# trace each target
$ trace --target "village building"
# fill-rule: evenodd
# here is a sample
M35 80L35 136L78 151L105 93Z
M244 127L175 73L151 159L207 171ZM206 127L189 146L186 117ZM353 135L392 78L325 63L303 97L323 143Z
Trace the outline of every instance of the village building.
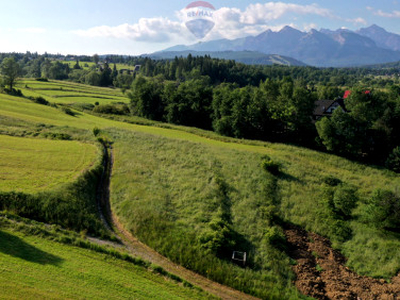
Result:
M342 98L338 98L334 100L319 100L315 102L315 107L313 115L313 120L316 121L326 116L331 116L335 110L339 108L341 109L345 112L347 112L346 107L345 109L344 99Z

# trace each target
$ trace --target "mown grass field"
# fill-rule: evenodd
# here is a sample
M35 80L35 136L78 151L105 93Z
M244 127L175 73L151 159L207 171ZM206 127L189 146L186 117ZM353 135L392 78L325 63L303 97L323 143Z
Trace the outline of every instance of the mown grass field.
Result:
M68 104L77 103L94 104L97 102L100 104L106 104L116 102L128 102L128 100L119 89L115 89L96 87L70 82L51 80L48 82L43 82L32 80L24 80L19 82L16 88L20 89L25 96L30 97L28 96L36 97L41 96L51 103Z
M73 182L83 172L92 166L98 154L98 150L94 145L72 141L61 141L15 137L0 135L0 191L6 192L13 191L17 192L34 193L46 190L50 190L57 186Z
M196 289L185 287L174 281L153 273L142 267L118 259L106 254L97 253L93 251L54 242L35 236L25 235L8 229L0 228L0 299L133 299L208 299L208 295Z
M122 69L128 69L132 71L136 68L135 67L130 65L117 63L116 66L116 67L118 71ZM79 62L80 67L84 69L89 69L95 65L95 63L93 62ZM69 66L71 69L75 66L76 62L77 61L68 61ZM114 64L112 63L108 65L110 66L108 67L113 68ZM61 63L66 63L63 61L61 61ZM86 65L88 66L85 66Z
M27 100L0 94L0 116L21 122L22 127L41 123L71 130L78 130L90 134L94 127L102 128L102 134L114 142L114 167L111 185L112 206L127 228L151 246L181 264L224 282L248 292L266 297L298 297L291 284L290 260L282 250L267 241L274 232L279 237L280 225L268 219L272 208L279 221L290 222L331 238L336 246L348 257L349 266L364 275L389 278L400 270L400 235L395 233L385 233L370 227L362 222L363 207L373 191L378 188L396 190L400 182L399 176L382 168L363 165L335 156L294 146L223 138L212 133L175 126L148 126L110 120L79 112L74 117L52 107L35 104ZM231 264L228 260L206 255L214 265L204 263L199 257L204 249L198 246L200 237L208 234L212 226L211 222L218 216L221 183L228 189L222 193L228 202L232 228L235 233L237 245L250 252L252 268L240 268ZM336 178L345 186L354 187L360 200L351 220L344 222L351 233L350 238L344 242L336 239L335 224L327 205L326 196L327 187L324 180L328 176ZM260 167L264 155L268 155L272 160L282 165L281 174L272 177ZM152 122L126 117L128 121L146 124ZM46 91L37 89L38 95Z

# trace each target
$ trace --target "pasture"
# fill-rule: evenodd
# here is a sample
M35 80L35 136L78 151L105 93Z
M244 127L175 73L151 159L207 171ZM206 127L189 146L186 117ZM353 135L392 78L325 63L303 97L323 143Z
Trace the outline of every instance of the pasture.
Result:
M7 228L0 228L0 299L74 299L78 298L93 299L122 299L126 298L145 299L207 299L212 298L205 293L197 289L185 287L179 283L152 272L147 269L108 255L99 253L93 251L51 241L37 236L25 235Z
M67 183L71 183L83 172L91 167L96 159L98 152L97 148L93 145L74 141L60 141L41 139L23 138L0 135L0 167L1 171L0 176L0 191L5 192L13 191L17 192L34 193L41 191L50 190L56 187Z
M119 89L114 89L90 86L71 82L51 80L47 82L43 82L39 81L26 79L18 82L16 88L20 89L25 96L30 97L28 96L36 97L41 96L51 103L70 104L77 103L94 104L97 102L100 104L107 104L115 102L121 102L128 103L128 98L124 96Z

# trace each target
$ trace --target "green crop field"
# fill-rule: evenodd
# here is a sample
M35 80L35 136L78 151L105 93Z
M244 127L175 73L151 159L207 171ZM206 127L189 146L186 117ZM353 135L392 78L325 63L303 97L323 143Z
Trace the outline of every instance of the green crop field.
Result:
M0 299L133 299L208 299L208 295L196 289L184 287L178 283L153 273L142 267L121 260L106 254L97 253L93 251L54 242L35 236L28 236L8 229L0 228Z
M6 192L10 191L23 192L29 193L51 189L59 185L72 182L83 172L92 166L97 156L97 149L93 145L81 143L73 141L58 141L39 139L32 139L0 135L0 191Z

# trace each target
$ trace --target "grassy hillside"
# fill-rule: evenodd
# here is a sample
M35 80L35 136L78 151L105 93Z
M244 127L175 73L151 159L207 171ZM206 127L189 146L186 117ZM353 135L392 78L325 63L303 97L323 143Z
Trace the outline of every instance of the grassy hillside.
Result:
M275 181L261 167L262 155L229 149L221 150L218 146L214 146L153 136L148 134L124 132L113 130L110 137L114 140L115 161L111 188L112 206L121 219L136 236L171 259L212 279L263 298L284 298L299 297L290 285L291 275L289 259L273 246L266 236L272 232L279 239L279 228L274 225ZM233 250L248 252L248 268L243 268L229 262Z
M16 231L0 218L0 269L0 299L74 299L78 298L93 299L121 299L125 298L146 299L205 299L210 298L207 294L195 288L185 287L179 282L158 274L145 267L120 259L108 254L104 254L74 246L63 244L35 235L27 235ZM18 228L25 227L22 223Z
M80 174L92 166L96 159L98 150L95 146L73 141L61 141L15 137L0 135L0 167L2 171L0 177L0 191L6 192L10 191L32 193L40 191L52 189L57 186L64 184L73 182Z
M75 103L95 104L97 102L100 104L105 104L115 102L127 102L128 100L119 89L102 88L70 82L52 80L48 82L44 82L33 80L24 80L19 82L16 88L21 89L24 96L30 96L35 97L42 96L48 101L52 103L68 104Z
M375 188L394 189L399 182L399 177L387 171L361 165L333 156L291 146L266 144L262 146L228 143L199 137L183 132L174 140L172 131L167 139L141 133L124 133L114 131L112 136L116 160L112 180L112 206L123 221L139 238L170 258L217 280L262 297L289 297L291 275L288 269L290 262L279 250L280 226L273 220L277 218L297 224L328 237L349 257L350 266L363 274L389 278L395 275L400 267L398 262L400 241L398 234L385 235L355 219L351 221L341 222L332 215L325 194L329 188L324 181L328 175L340 180L344 188L348 186L357 187L359 198L367 198ZM225 265L223 261L213 261L214 274L210 274L208 264L213 259L208 256L207 235L212 237L216 243L233 243L229 250L248 251L252 269L263 270L259 273ZM223 230L212 226L219 216L218 192L218 179L227 185L226 197L234 237L224 237L213 236L211 230ZM275 178L263 173L261 163L265 154L282 165L282 173ZM371 237L375 250L366 249L363 245ZM251 282L251 287L229 279L240 277L246 283ZM260 283L257 278L261 274L270 279ZM226 258L232 252L226 251L222 256ZM345 237L342 231L351 235ZM205 237L206 243L200 241Z
M135 67L135 66L128 65L126 64L118 63L114 65L116 65L117 71L123 70L127 70L134 71ZM80 60L79 64L81 68L87 70L92 68L95 64L94 62L81 62ZM75 66L76 62L77 61L68 61L69 66L71 69ZM111 63L110 65L109 63L110 68L113 68L114 64L115 63ZM64 61L59 61L62 63L67 63Z
M44 124L48 130L68 132L77 139L93 140L92 131L95 126L102 130L101 135L113 141L114 167L111 185L111 196L113 208L127 228L149 245L174 260L211 278L264 298L282 298L299 297L290 282L294 278L289 268L292 262L286 254L282 228L288 221L330 238L336 247L348 257L348 266L364 275L389 278L400 270L400 237L398 233L379 230L365 221L371 196L377 188L395 191L400 182L398 175L378 167L362 165L342 158L294 146L223 138L208 132L175 126L157 124L134 118L125 117L125 121L155 125L149 126L120 122L83 113L77 113L71 116L54 107L35 104L30 101L0 94L0 117L2 121L1 131L30 135L39 124ZM351 199L356 207L345 217L338 215L334 203L342 198ZM249 252L249 261L247 267L243 268L231 263L230 257L233 250ZM271 171L270 165L280 166L280 172Z

